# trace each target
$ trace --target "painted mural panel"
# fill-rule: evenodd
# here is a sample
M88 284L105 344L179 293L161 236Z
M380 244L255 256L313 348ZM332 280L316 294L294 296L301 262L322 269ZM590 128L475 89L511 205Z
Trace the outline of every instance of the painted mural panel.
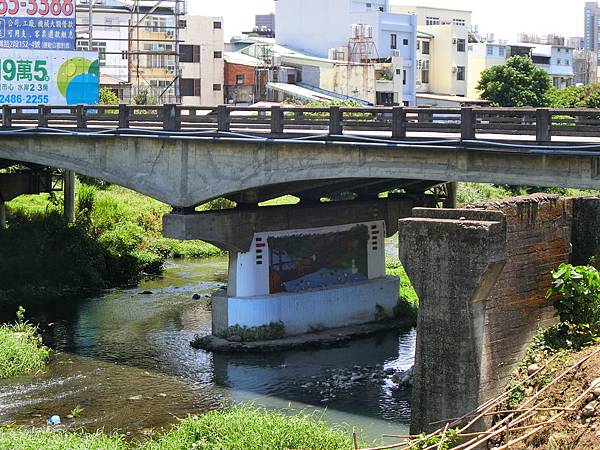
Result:
M348 231L324 234L302 235L294 235L282 237L268 238L270 257L269 281L271 294L285 292L299 292L356 282L368 280L368 262L367 245L369 237L367 226L361 225L355 227Z

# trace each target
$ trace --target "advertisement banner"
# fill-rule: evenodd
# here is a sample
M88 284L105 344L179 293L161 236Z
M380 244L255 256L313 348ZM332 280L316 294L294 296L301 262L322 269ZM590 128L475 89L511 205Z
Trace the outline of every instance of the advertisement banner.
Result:
M55 50L74 50L76 39L76 11L75 0L0 0L0 48Z
M97 104L99 100L99 63L97 53L89 52L50 52L21 50L17 51L0 49L0 104L23 105L39 105L43 104L58 105Z

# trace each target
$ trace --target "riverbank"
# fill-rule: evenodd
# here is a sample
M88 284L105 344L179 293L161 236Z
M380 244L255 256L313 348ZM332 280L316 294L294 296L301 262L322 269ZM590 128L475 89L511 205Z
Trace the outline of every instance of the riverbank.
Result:
M107 435L99 432L94 434L42 431L30 431L22 429L0 429L0 448L17 448L21 450L35 450L42 448L49 450L81 450L93 448L100 448L104 450L178 450L186 448L264 450L308 449L321 450L347 450L353 446L352 434L338 426L330 427L317 416L300 413L286 414L248 406L243 406L217 411L212 411L200 416L187 418L165 434L140 442L128 442L120 435Z
M38 332L38 328L24 321L24 316L25 310L20 308L17 313L17 322L13 324L0 326L0 379L4 379L29 374L33 374L41 372L44 368L49 355L49 349L43 346L41 337Z
M0 247L3 251L0 261L0 303L17 305L22 298L50 301L61 298L92 295L108 288L137 284L144 275L161 275L166 258L195 258L222 255L222 251L211 245L200 241L181 242L162 237L162 216L170 210L168 206L124 188L113 186L102 188L78 184L76 223L71 227L63 220L61 199L50 195L22 196L7 204L9 229L0 230Z

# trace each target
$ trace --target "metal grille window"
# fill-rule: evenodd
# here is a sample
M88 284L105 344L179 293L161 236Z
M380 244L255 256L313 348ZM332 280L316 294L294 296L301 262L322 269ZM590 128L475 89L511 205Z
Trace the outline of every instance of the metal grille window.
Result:
M460 52L465 52L466 50L466 40L464 39L457 39L457 51Z
M457 69L457 81L465 81L465 67L463 66L458 66Z

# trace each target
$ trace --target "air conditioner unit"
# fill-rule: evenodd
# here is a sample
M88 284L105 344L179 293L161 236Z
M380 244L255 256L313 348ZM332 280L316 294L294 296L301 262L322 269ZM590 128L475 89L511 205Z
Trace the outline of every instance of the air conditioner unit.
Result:
M452 73L456 73L458 70L459 69L455 66L453 66L452 69Z

